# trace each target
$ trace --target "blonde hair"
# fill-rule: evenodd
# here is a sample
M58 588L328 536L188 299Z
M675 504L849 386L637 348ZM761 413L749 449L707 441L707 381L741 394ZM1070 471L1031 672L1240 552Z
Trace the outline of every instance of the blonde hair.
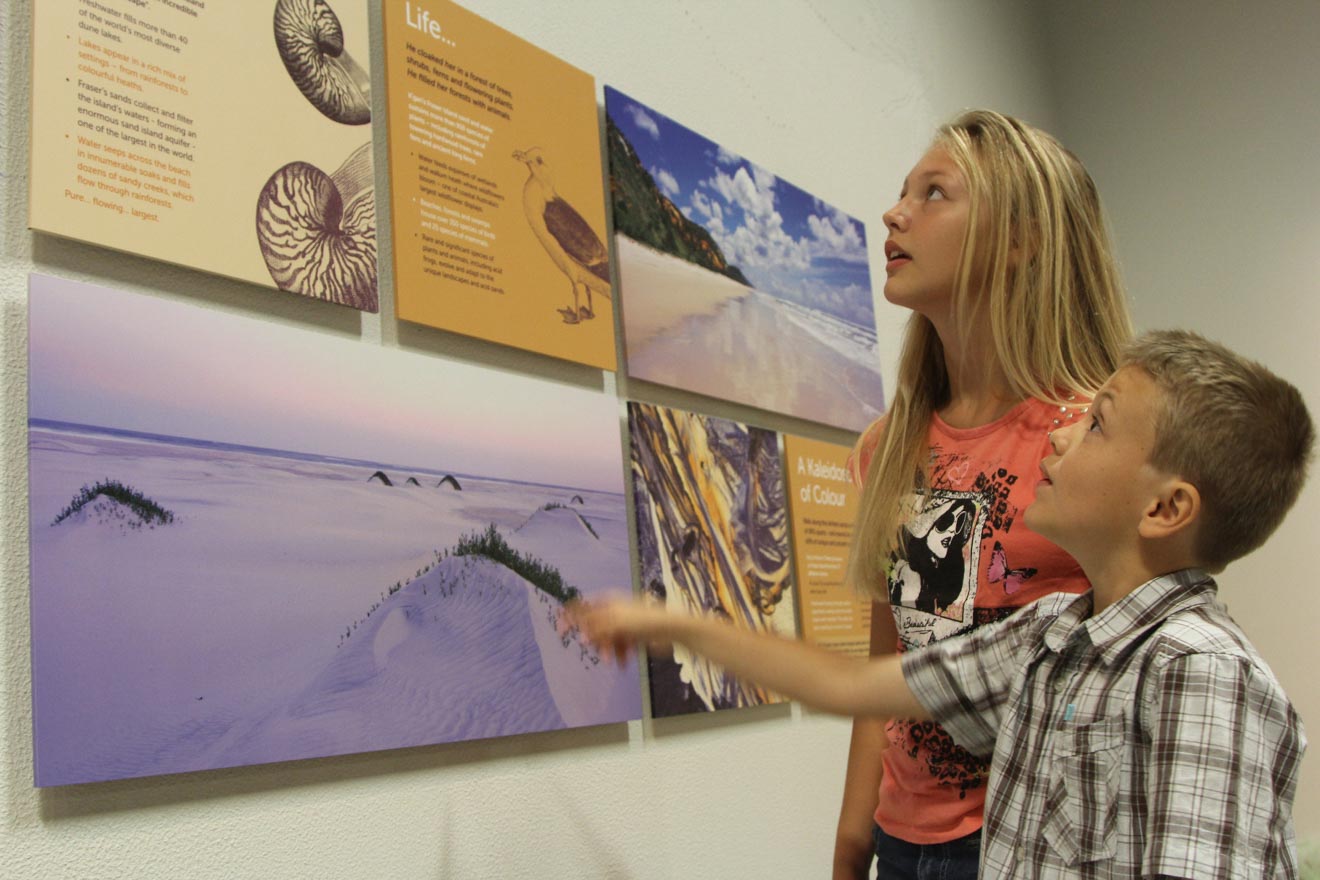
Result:
M1314 440L1314 427L1299 390L1262 366L1192 332L1158 331L1142 335L1124 350L1122 365L1139 367L1157 383L1162 398L1156 409L1155 442L1148 461L1157 468L1191 482L1201 495L1202 511L1194 542L1194 552L1200 565L1213 573L1263 544L1295 502L1306 477Z
M953 305L957 328L965 343L973 327L988 328L995 362L1014 397L1056 401L1069 390L1093 393L1116 368L1121 347L1131 335L1131 324L1095 184L1078 159L1047 133L1007 116L986 109L967 112L938 130L932 145L944 149L963 174L969 190L969 215L954 283ZM854 586L885 599L884 579L891 555L902 552L901 531L914 495L924 489L929 461L928 431L932 415L949 401L950 387L942 343L929 319L914 313L908 322L898 369L898 382L865 480L849 563L849 580Z

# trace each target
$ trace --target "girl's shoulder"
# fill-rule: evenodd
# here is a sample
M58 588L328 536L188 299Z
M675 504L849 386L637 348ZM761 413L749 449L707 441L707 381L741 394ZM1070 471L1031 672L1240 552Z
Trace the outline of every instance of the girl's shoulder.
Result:
M864 483L866 473L882 438L887 415L881 415L870 424L859 436L845 463L846 470L855 486L861 487Z
M1047 397L1029 397L991 424L971 429L952 429L942 423L938 416L931 416L932 442L995 440L1010 434L1015 439L1011 442L1019 442L1023 433L1040 437L1044 443L1050 431L1069 424L1085 415L1091 402L1091 394L1083 391L1061 391ZM847 459L845 466L854 484L862 487L870 465L882 442L887 415L881 415L862 431Z

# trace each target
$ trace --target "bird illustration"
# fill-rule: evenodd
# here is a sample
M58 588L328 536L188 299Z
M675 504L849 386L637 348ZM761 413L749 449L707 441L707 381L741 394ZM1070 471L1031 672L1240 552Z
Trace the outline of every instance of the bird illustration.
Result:
M513 158L527 165L530 173L523 190L523 206L528 221L536 237L557 267L568 277L572 285L573 302L571 307L559 309L565 323L576 324L594 317L593 292L610 299L608 254L600 238L576 209L557 194L550 169L537 146L524 150L514 150ZM586 300L585 306L580 303L584 292Z

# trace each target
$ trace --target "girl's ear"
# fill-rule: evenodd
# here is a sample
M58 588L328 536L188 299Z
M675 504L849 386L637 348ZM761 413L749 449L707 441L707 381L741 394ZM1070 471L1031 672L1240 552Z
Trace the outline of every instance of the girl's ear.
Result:
M1040 247L1041 234L1039 222L1033 218L1023 218L1019 215L1014 221L1010 230L1009 253L1010 266L1016 271L1030 262L1039 251Z
M1138 531L1142 537L1153 540L1169 538L1181 533L1190 534L1189 530L1199 519L1203 502L1195 485L1182 479L1172 478L1163 484L1144 510Z

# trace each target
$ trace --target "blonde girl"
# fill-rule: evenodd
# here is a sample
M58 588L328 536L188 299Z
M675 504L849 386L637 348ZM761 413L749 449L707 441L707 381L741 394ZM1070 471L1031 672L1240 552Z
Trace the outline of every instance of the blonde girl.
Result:
M849 566L850 581L874 594L872 654L898 651L962 633L1054 590L1082 591L1088 586L1077 564L1057 547L1023 527L1021 513L1033 498L1039 461L1048 453L1048 431L1079 416L1091 394L1117 366L1119 350L1132 331L1095 185L1081 163L1051 136L1009 116L978 109L940 128L931 146L905 179L897 202L886 214L886 300L913 311L906 329L896 391L887 414L863 434L853 455L853 474L864 487ZM958 748L937 724L855 721L835 852L834 878L865 878L874 854L880 877L976 877L986 764ZM944 542L946 510L966 511L966 541ZM937 557L960 552L962 565L922 566L907 558L914 547Z

